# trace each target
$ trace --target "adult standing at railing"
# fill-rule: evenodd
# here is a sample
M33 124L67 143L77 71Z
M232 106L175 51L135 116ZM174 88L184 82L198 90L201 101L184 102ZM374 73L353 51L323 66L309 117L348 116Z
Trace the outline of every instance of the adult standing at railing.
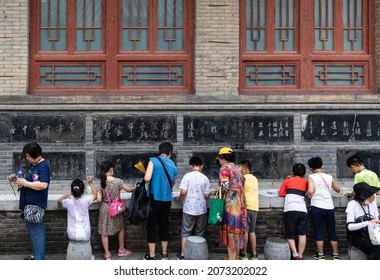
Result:
M217 159L221 165L219 173L219 181L224 193L225 201L225 210L220 235L220 241L222 245L227 245L229 260L237 260L238 256L239 250L242 249L246 241L245 236L247 215L244 191L244 183L245 179L239 169L237 164L235 164L235 153L230 147L224 147L219 150L219 153L216 159Z
M158 226L161 242L161 247L160 260L168 260L168 254L169 224L169 220L172 198L172 189L174 180L178 173L178 170L171 158L173 151L173 145L169 142L162 142L159 147L159 156L150 158L144 178L145 182L149 183L148 193L152 210L148 217L147 224L147 237L149 252L144 256L144 260L156 260L155 251L157 231Z
M48 191L50 180L50 168L48 163L42 156L42 149L39 144L34 142L25 145L22 152L29 164L27 167L24 177L16 180L17 185L21 186L20 191L19 209L23 212L32 248L32 254L24 259L28 260L41 260L45 259L45 250L46 238L44 214L47 207Z

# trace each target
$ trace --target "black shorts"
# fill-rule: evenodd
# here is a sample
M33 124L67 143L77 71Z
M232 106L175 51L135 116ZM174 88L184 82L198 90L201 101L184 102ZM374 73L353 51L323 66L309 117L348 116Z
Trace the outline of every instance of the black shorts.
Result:
M294 211L289 211L284 213L285 235L287 239L295 239L296 236L301 235L307 235L308 229L307 225L308 223L308 214L304 212Z

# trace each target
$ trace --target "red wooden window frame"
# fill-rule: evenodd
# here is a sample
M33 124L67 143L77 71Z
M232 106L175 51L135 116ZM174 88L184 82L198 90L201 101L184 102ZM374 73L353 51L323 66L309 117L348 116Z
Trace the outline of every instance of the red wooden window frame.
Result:
M123 51L121 42L122 10L122 0L102 0L102 7L102 51L75 51L75 0L67 0L67 51L40 51L40 37L39 33L40 23L40 0L30 1L30 50L29 73L29 94L136 94L140 93L149 94L193 94L193 79L194 13L194 0L183 0L183 49L179 51L159 51L155 49L157 25L157 13L153 12L158 8L157 0L148 0L149 9L149 51ZM101 85L93 86L40 86L40 66L50 65L55 66L66 65L95 65L101 67L103 76ZM182 66L183 81L181 86L121 86L122 75L121 71L123 64L142 66L149 64L153 66Z
M374 93L376 85L375 82L375 44L374 39L375 5L373 0L363 0L363 51L345 51L343 48L343 26L342 19L343 7L342 0L334 0L334 50L330 51L318 51L314 49L314 0L294 0L295 4L295 46L294 51L276 51L274 48L274 42L275 0L265 0L266 6L266 51L254 51L246 50L246 0L240 1L240 41L239 92L242 94L277 94L281 93L290 94L316 94L321 93L336 94L359 93ZM364 73L366 77L364 85L358 86L320 86L315 84L315 65L342 65L350 63L363 67ZM280 65L296 65L296 76L294 85L280 86L269 85L261 86L253 86L247 85L245 81L246 75L246 66L267 65L273 66Z

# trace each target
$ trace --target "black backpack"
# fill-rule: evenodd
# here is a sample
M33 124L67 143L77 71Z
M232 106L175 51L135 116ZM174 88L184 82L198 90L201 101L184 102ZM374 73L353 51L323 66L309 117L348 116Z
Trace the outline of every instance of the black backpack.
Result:
M128 209L128 214L126 220L130 222L131 224L135 225L147 220L148 216L151 211L150 200L148 196L147 198L147 191L145 187L145 181L143 180L139 183L138 183L131 196L131 200Z

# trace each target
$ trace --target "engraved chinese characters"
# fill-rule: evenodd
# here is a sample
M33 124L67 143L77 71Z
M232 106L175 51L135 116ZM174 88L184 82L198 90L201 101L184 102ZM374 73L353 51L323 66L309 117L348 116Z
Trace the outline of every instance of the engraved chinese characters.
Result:
M376 141L380 140L380 115L357 115L353 114L349 115L318 115L315 114L311 115L301 115L302 141L341 141L345 142L354 141Z
M85 116L81 114L65 115L20 115L0 114L0 130L1 134L0 139L1 142L27 142L34 141L48 143L83 143L85 138Z
M95 143L124 142L157 142L166 140L176 142L177 135L176 133L177 127L176 120L176 116L173 115L169 116L141 116L128 115L124 116L100 116L94 117L94 129L93 134Z
M184 116L184 142L198 142L202 143L219 142L232 142L234 141L252 143L259 142L293 142L293 116L258 116L228 116L206 117L200 117Z

